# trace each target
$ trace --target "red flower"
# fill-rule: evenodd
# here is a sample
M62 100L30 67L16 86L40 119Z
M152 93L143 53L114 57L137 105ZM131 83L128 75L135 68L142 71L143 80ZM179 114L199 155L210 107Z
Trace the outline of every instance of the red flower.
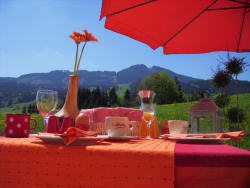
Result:
M94 37L90 32L89 34L87 30L84 30L84 34L86 38L86 41L93 41L98 42L98 39Z
M87 30L84 30L84 34L82 34L78 32L73 32L69 37L75 41L77 47L76 49L76 53L74 69L74 75L78 75L79 66L81 61L82 55L85 47L87 43L87 42L92 41L93 41L97 42L98 40L98 39L94 37L90 32L89 34ZM79 59L78 58L78 50L79 44L82 42L84 42L84 46L83 44Z
M84 42L86 42L86 38L85 35L77 32L73 32L71 36L70 34L70 39L71 37L74 41L75 39L75 42L79 44L79 43Z

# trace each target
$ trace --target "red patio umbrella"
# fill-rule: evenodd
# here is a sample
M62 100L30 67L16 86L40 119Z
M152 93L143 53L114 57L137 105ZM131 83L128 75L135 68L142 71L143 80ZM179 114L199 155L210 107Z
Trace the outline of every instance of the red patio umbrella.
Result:
M162 46L165 54L192 53L202 53L216 51L225 51L246 52L250 52L250 0L103 0L102 5L102 9L100 19L106 16L105 28L109 29L128 36L144 43L155 49Z

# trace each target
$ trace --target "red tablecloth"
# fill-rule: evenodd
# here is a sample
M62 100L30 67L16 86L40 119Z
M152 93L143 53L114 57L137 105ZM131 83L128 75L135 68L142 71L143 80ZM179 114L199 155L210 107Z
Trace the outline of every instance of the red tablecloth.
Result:
M66 173L69 168L77 170L78 177L73 177L70 173L61 180L68 185L72 181L72 187L76 187L74 183L80 179L93 183L91 187L98 187L94 178L96 175L103 178L109 175L110 171L105 170L105 172L101 171L106 165L117 166L121 166L116 173L117 177L132 178L129 176L123 176L122 173L132 174L138 178L134 182L144 182L152 183L153 187L162 187L153 179L157 177L165 181L169 179L171 175L164 173L164 169L168 163L168 155L164 152L164 148L168 145L169 141L156 139L157 140L144 140L143 144L138 142L132 142L131 144L121 143L111 143L97 147L89 146L61 146L55 145L51 146L45 145L39 140L28 139L24 142L21 138L14 143L7 144L12 138L0 139L0 173L11 173L6 175L4 180L0 178L0 181L13 182L13 173L5 169L13 165L13 161L19 160L23 163L19 165L29 166L29 168L23 170L30 177L39 178L46 183L46 176L37 176L41 172L45 174L52 171L58 173L63 170ZM223 187L228 188L245 188L250 187L250 152L234 147L222 144L184 144L178 143L175 145L174 162L175 166L174 171L174 186L177 188L219 188ZM149 172L153 172L153 177L145 178L148 174L147 169L137 167L132 169L130 168L125 168L127 164L131 164L135 165L134 161L140 159L141 163L151 168ZM64 159L65 167L58 166L58 160L57 156L65 155ZM39 152L44 161L28 162L33 159L28 157L35 157ZM24 149L27 153L27 159L21 159L17 153ZM135 184L128 186L128 181L124 178L119 187L134 187ZM21 166L17 172L25 179L25 174L22 173ZM92 168L98 168L94 165L98 163L100 171L93 171ZM30 143L31 140L39 147L34 147ZM52 187L51 182L47 182L46 187ZM25 187L39 187L38 184L34 186L32 184ZM8 161L1 160L5 158L7 154ZM113 186L111 179L109 188ZM53 153L53 157L51 157L50 153ZM36 167L41 168L36 171ZM36 179L31 181L36 183ZM92 184L88 183L87 187ZM35 172L33 175L31 171ZM26 145L25 142L29 143Z

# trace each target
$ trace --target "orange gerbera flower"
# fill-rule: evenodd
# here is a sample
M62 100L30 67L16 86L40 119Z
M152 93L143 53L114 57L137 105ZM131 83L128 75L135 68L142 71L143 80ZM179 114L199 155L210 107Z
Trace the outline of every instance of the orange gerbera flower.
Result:
M84 42L86 42L86 38L85 35L78 32L73 32L71 36L70 34L70 39L71 37L74 41L75 39L75 42L79 44L79 43Z
M87 30L84 30L84 34L82 34L78 32L73 32L69 37L75 41L77 49L76 47L76 53L74 69L74 75L78 75L79 66L81 61L82 55L85 47L87 43L87 42L92 41L98 42L98 39L94 37L90 32L89 34ZM84 42L84 44L81 51L79 59L78 58L78 50L79 44L82 42ZM78 59L78 63L77 61Z
M84 34L86 38L86 41L93 41L98 42L98 39L94 37L90 32L89 34L87 30L84 30Z

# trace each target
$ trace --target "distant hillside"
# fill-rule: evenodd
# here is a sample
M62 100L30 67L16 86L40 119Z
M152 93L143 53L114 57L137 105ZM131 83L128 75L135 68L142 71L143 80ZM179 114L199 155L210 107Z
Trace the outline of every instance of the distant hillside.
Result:
M196 80L186 83L181 82L181 86L183 91L187 94L192 92L207 91L212 94L220 91L219 89L213 87L211 80ZM239 93L250 93L250 82L246 81L239 81L239 85L238 89ZM233 81L229 84L230 85L226 87L226 91L230 94L235 94L235 81Z
M0 77L0 83L11 82L16 82L17 80L17 78L7 77Z
M5 82L1 83L0 81L0 108L2 107L11 105L16 103L27 102L35 99L36 91L37 88L34 87L26 84L22 84L14 82Z
M205 80L194 78L176 73L167 69L161 68L163 67L153 66L151 69L146 66L141 64L129 67L118 72L110 71L89 71L83 70L79 71L80 80L79 87L91 88L92 87L98 87L104 90L108 89L113 86L117 88L122 85L126 85L128 88L138 83L141 79L154 73L158 73L164 71L168 72L172 78L177 77L179 80L183 91L187 94L193 92L197 92L209 91L209 93L215 93L219 91L219 90L213 87L210 80ZM66 92L68 86L68 82L69 76L73 73L69 71L56 70L48 73L38 73L26 74L21 76L17 78L5 77L0 77L0 107L7 104L14 102L26 102L26 99L33 98L34 99L36 91L40 88L47 89L52 89L60 91L62 94ZM239 93L250 93L250 82L246 81L239 81ZM233 82L228 86L227 91L231 94L235 94L235 83Z
M63 89L68 87L69 74L70 75L74 74L73 73L69 71L65 71L55 70L57 71L52 71L48 73L35 73L23 75L19 77L16 79L16 83L27 84L38 87L49 88L55 88ZM108 88L112 86L117 86L118 84L116 80L116 72L106 71L92 71L80 70L78 74L81 77L79 85L81 87L96 87L98 86L102 88ZM1 82L1 77L0 79L0 84Z
M146 66L142 64L140 65L135 65L118 72L117 75L117 80L120 84L133 83L138 81L143 78L143 77L148 76L154 73L159 73L163 71L165 71L169 73L169 74L172 78L176 77L178 78L180 82L187 83L191 81L199 80L201 79L198 79L182 75L175 73L174 72L164 68L156 66L154 66L151 68L146 67Z
M95 87L99 86L100 88L105 89L109 88L113 86L118 87L119 84L133 84L139 81L146 76L148 76L154 73L158 73L164 71L168 72L172 78L177 77L180 82L187 83L191 81L202 80L178 74L164 68L156 66L149 68L142 64L139 65L135 65L117 72L111 71L92 71L80 70L79 72L80 80L79 87ZM48 73L34 73L22 75L17 78L4 77L0 77L0 83L11 82L15 82L17 83L30 85L36 87L40 87L54 89L58 88L61 89L67 88L68 84L68 76L73 73L69 71L56 70Z

